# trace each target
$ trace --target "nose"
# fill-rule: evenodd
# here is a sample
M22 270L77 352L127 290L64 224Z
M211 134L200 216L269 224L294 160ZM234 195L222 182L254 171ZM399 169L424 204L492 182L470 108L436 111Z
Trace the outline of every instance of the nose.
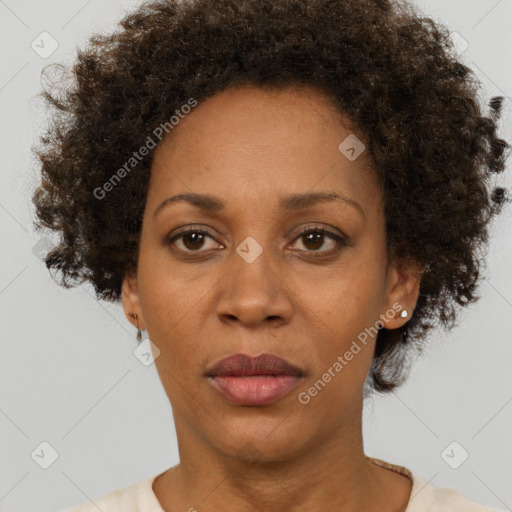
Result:
M234 252L230 264L230 269L219 284L220 288L220 295L217 304L217 314L223 323L238 323L251 328L283 325L290 321L293 310L293 295L291 283L287 283L282 271L270 261L270 255L264 250L255 260L249 263Z

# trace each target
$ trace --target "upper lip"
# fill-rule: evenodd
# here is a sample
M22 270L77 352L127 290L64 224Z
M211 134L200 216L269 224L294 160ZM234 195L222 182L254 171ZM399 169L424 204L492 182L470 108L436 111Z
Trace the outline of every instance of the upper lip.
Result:
M224 358L207 370L206 375L210 377L221 376L243 376L266 375L285 375L304 376L301 369L285 360L275 355L265 353L256 357L252 357L244 354L235 354Z

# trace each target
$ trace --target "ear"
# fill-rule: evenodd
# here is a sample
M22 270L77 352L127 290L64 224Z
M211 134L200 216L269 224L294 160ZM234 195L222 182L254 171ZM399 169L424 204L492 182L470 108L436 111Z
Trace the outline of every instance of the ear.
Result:
M411 319L419 294L421 278L425 268L414 260L401 258L390 264L388 268L388 289L386 302L381 316L382 326L389 330L400 328ZM401 311L406 311L407 315L402 318Z
M146 328L140 305L140 300L138 288L137 278L135 274L129 274L124 277L122 287L122 303L125 315L129 322L136 327L138 326L141 330L145 330ZM137 319L132 315L137 315Z

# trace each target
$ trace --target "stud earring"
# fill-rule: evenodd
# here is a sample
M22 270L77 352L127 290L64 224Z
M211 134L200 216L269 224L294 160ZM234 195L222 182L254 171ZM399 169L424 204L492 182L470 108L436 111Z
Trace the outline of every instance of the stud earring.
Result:
M407 337L407 332L405 328L403 326L401 327L400 327L402 339L404 339L406 335ZM408 311L404 309L400 312L400 317L402 318L406 318L408 315ZM383 329L384 329L384 325L381 323L378 328L379 331Z
M140 342L142 338L141 331L139 327L138 320L138 315L135 313L129 313L132 318L134 318L137 324L137 331L136 340Z
M400 339L401 343L405 343L407 340L406 341L407 335L407 329L405 326L401 326L400 329ZM404 309L400 313L400 317L402 318L406 318L408 315L408 311Z

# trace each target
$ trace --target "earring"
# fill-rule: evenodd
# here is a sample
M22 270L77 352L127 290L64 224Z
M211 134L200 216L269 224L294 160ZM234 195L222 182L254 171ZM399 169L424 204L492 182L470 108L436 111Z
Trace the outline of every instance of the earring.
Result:
M136 340L140 342L142 338L141 331L139 327L138 320L138 315L135 313L129 313L132 318L134 318L137 324L137 331Z
M401 326L400 329L401 341L405 343L405 338L407 335L407 329L403 326ZM400 317L405 319L408 315L408 311L404 309L400 313ZM384 325L380 324L378 328L379 331L383 329L384 329Z
M405 326L401 326L400 329L400 342L402 343L406 343L407 329ZM406 311L405 309L400 312L400 317L402 318L406 318L408 315L407 309Z

